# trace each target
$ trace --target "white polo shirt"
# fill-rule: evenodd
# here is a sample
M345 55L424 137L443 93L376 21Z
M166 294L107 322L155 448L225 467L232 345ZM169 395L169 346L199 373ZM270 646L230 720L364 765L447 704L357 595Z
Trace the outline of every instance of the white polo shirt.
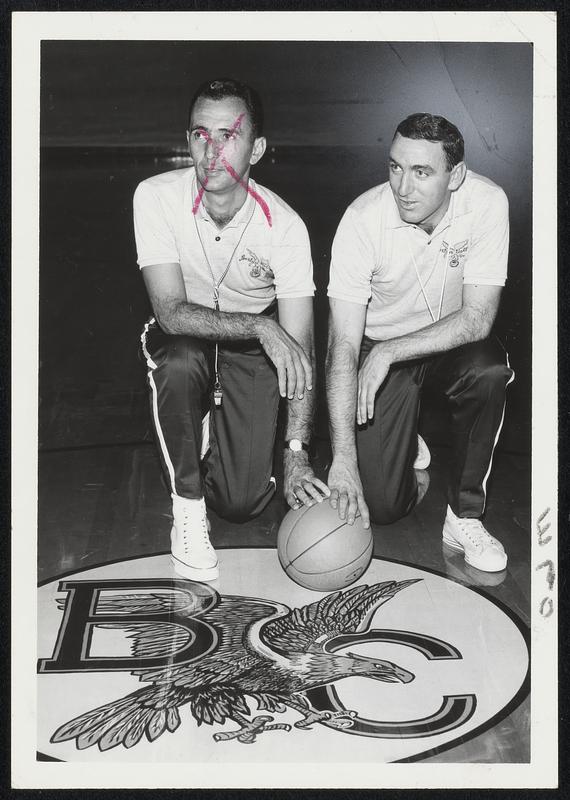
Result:
M228 225L220 230L207 213L203 202L197 202L198 191L194 168L190 167L154 176L140 183L134 194L134 225L139 267L169 263L180 263L185 284L187 300L210 308L214 307L212 272L216 281L220 278L231 260L228 272L220 287L220 307L221 311L259 313L275 299L312 296L314 292L310 246L307 230L301 218L277 195L250 179L249 186L259 199L249 193L245 203Z
M437 317L443 288L442 318L462 307L462 284L504 285L506 279L509 235L507 198L503 190L491 181L468 170L463 185L453 193L445 215L432 233L428 234L417 226L402 221L388 181L359 196L347 209L338 227L333 244L328 296L367 306L365 334L374 340L386 340L418 330L433 322L414 265L414 261L432 312Z

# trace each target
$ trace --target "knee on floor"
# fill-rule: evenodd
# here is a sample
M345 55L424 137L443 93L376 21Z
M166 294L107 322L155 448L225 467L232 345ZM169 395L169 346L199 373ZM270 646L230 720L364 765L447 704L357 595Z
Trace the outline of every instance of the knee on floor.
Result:
M376 524L381 525L385 525L393 523L403 518L409 511L409 503L403 503L401 498L396 497L390 498L379 493L367 500L371 521Z
M228 498L224 498L223 500L219 499L212 501L210 499L209 503L218 515L224 519L231 522L240 523L246 522L256 517L260 512L260 503L258 498L251 499L247 498L243 500Z

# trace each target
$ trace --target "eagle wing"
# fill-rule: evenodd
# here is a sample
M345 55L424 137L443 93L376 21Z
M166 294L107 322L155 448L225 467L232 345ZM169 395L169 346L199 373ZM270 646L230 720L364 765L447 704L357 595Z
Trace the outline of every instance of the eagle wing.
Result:
M249 714L249 709L242 691L234 682L245 672L264 663L263 657L247 647L246 631L252 624L272 615L289 613L289 607L267 601L232 596L200 598L196 604L164 592L126 595L117 594L100 598L97 605L98 626L120 630L130 639L132 656L142 658L161 657L165 666L133 670L132 675L139 675L139 680L155 684L145 686L117 701L113 701L80 715L64 724L53 735L50 741L58 743L75 738L77 748L83 749L96 744L103 751L123 744L127 749L138 743L145 734L151 742L167 730L174 732L180 724L179 706L190 701L192 713L198 723L222 723L236 713ZM185 617L195 617L210 629L208 639L216 644L210 653L197 653L194 659L178 664L169 661L183 646L200 639L200 627L190 630L184 626ZM270 707L271 699L259 694L264 709ZM129 615L136 614L142 621L129 624ZM103 623L105 613L113 616L113 622ZM154 615L155 619L144 620L144 615ZM115 619L123 614L125 618L124 623Z
M122 595L99 602L98 611L102 616L105 611L116 616L125 612L125 622L97 623L100 627L120 629L131 642L131 655L137 659L174 657L181 648L190 644L194 637L200 638L200 628L197 634L184 626L185 618L194 617L194 624L204 625L205 640L212 641L215 645L209 653L200 651L192 658L179 664L167 663L159 667L142 667L132 671L141 681L172 685L181 688L190 689L228 682L261 662L263 657L248 646L245 634L250 625L267 617L286 614L291 609L284 605L258 599L235 596L222 596L212 608L207 603L188 609L188 603L167 593ZM172 613L163 620L144 621L144 614L154 615L159 611ZM141 622L129 623L129 612L141 617Z
M320 649L320 643L341 634L358 632L366 630L374 613L383 604L404 588L420 579L411 579L403 581L388 581L371 586L360 585L344 592L338 591L308 605L291 610L288 614L267 622L261 629L259 634L261 641L275 651L284 654L308 652L316 648Z

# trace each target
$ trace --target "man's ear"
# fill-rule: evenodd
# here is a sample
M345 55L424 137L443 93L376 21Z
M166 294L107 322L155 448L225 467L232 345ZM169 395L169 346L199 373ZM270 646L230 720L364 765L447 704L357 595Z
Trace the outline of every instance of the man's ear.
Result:
M250 164L254 165L259 161L265 152L267 143L265 137L262 136L255 139L250 160Z
M452 168L448 186L449 190L454 191L458 189L464 181L467 169L464 161L462 161L457 164Z

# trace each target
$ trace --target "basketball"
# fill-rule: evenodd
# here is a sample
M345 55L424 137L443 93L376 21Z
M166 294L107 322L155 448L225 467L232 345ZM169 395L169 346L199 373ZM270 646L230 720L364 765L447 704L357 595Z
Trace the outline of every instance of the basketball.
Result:
M289 511L283 519L278 533L277 546L279 560L285 572L293 581L306 588L318 591L330 591L344 588L358 579L370 565L373 549L372 530L364 528L359 514L351 527L338 516L337 510L332 508L327 500L311 507L303 506L299 509Z

